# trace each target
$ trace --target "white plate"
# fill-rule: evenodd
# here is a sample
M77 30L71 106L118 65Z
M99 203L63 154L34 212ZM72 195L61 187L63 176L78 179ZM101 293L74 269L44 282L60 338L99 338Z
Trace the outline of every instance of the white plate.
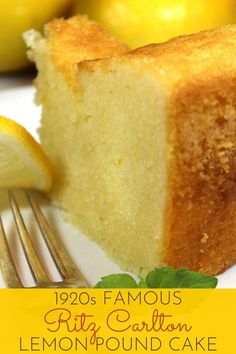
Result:
M93 242L86 237L76 228L64 222L58 211L54 208L50 206L45 206L46 212L58 234L74 261L92 286L104 275L123 271L114 263L108 259L102 250ZM33 101L34 93L34 87L30 85L14 88L8 86L8 88L0 91L0 115L4 115L15 120L21 124L38 140L37 129L39 125L40 109L34 105ZM32 280L21 250L14 228L12 216L7 207L6 196L4 191L0 197L2 206L5 210L3 214L4 225L6 229L12 249L17 257L17 262L24 274L24 280L27 285L31 284ZM218 277L219 281L218 287L229 288L236 288L236 265ZM32 217L30 213L29 208L25 207L24 212L32 231L35 231L37 245L44 259L48 259L45 246L42 242L38 241L38 231L32 224ZM48 266L52 274L56 278L53 266L49 261Z

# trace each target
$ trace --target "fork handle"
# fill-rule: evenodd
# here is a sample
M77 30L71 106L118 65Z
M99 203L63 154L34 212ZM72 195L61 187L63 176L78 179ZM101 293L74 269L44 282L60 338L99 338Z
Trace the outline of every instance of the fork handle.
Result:
M8 244L6 236L3 225L1 215L0 217L0 267L2 274L3 279L7 288L22 288L23 286L21 281L19 277L12 257Z

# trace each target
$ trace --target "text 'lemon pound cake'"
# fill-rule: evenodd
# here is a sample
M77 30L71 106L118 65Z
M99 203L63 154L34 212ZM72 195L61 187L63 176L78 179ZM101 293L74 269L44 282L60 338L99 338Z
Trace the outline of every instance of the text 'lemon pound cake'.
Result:
M44 149L55 165L57 180L50 196L62 208L68 210L69 219L76 224L88 235L96 239L114 259L126 269L144 272L154 267L166 264L214 274L226 269L236 261L236 40L236 26L229 26L191 36L181 37L164 44L148 46L129 52L127 47L103 31L99 26L83 17L77 17L67 20L55 20L46 26L44 37L34 32L28 32L27 39L31 58L35 61L39 72L37 80L37 99L43 109L40 135Z

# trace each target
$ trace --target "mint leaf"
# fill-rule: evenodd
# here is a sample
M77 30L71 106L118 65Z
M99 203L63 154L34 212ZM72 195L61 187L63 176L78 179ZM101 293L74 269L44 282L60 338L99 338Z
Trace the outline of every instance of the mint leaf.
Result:
M137 287L140 288L148 288L148 286L145 280L143 279L141 279L138 284Z
M161 268L157 269L157 268L150 272L146 277L146 282L149 288L161 288L161 284L164 279L171 273L172 268L168 266L168 267Z
M175 270L171 267L167 266L167 267L156 269L152 271L147 275L146 280L147 286L150 288L215 288L217 285L217 279L212 276L208 276L198 272L193 272L183 268L184 269Z
M210 276L205 275L201 273L197 272L190 271L184 268L175 271L172 267L168 266L161 268L157 268L150 272L146 277L146 279L142 279L137 283L131 275L125 274L114 274L102 277L101 281L96 284L95 288L215 288L217 285L217 278Z
M102 280L97 283L95 287L96 288L137 288L137 284L135 280L130 275L126 274L114 274L110 275L102 277Z

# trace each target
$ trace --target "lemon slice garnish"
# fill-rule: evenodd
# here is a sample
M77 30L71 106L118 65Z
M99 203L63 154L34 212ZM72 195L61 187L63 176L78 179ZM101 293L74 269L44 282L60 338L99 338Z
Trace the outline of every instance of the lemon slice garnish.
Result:
M26 129L17 123L7 118L0 116L0 188L4 187L13 188L28 188L37 189L43 191L49 191L52 185L53 173L52 165L40 146L28 132Z

